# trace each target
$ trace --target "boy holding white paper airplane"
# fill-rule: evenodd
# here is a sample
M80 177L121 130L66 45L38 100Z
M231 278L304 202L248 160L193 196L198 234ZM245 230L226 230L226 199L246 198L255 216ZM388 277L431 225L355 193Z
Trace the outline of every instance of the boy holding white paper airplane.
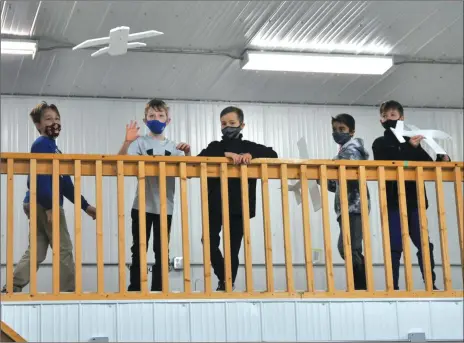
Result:
M177 144L165 137L164 130L171 120L168 107L163 100L153 99L146 104L144 122L151 132L147 135L139 136L137 122L132 122L126 126L125 140L118 154L123 155L178 156L191 155L190 146L185 143ZM161 238L159 181L158 177L146 177L146 185L145 189L146 199L146 210L144 214L146 218L146 240L148 244L151 233L151 229L153 225L153 248L155 256L155 263L152 270L152 280L151 291L161 291L162 280L161 257ZM130 269L130 280L129 291L140 291L140 262L139 239L139 229L138 188L137 190L131 211L133 243L131 248L132 256L132 263ZM166 177L168 238L169 239L174 203L175 181L173 177Z
M432 161L431 157L424 151L420 144L424 137L420 135L411 137L404 137L405 142L400 143L391 129L395 129L398 121L404 121L404 110L401 104L396 101L391 100L383 103L380 107L380 121L385 130L384 135L375 140L372 147L375 160L394 160L417 161ZM401 235L401 229L399 207L397 181L387 181L386 186L388 214L389 220L390 242L394 286L395 290L399 289L398 281L399 275L400 261L403 249ZM418 250L417 256L421 272L423 276L423 268L417 194L416 181L405 181L409 232L410 238ZM433 244L429 242L432 273L433 288L437 289L435 285L436 276L434 270L435 264L433 252ZM448 155L437 155L437 161L451 161ZM428 200L424 189L426 208L428 208Z

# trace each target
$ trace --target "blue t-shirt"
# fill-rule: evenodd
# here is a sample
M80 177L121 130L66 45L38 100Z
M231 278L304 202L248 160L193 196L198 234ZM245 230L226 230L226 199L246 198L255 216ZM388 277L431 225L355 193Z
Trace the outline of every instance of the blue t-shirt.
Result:
M52 209L52 175L37 175L37 203L47 210ZM62 153L58 148L54 139L45 136L41 136L35 140L31 148L31 153ZM74 186L70 176L68 175L61 175L59 183L60 191L59 190L60 197L59 202L61 207L63 204L63 195L74 204ZM81 208L85 211L89 205L83 196L81 198ZM25 196L24 203L29 203L30 199L29 191L27 191ZM30 187L30 180L28 176L27 186L29 190Z

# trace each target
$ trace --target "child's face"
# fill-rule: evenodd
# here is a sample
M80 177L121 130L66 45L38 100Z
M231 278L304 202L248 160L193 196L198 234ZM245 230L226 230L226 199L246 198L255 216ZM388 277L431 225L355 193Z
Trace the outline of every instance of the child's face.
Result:
M388 120L403 120L404 118L397 109L390 109L383 112L380 117L380 121L382 124Z
M349 127L345 124L340 122L334 122L332 125L333 133L348 133L352 136L354 135L354 131L350 131Z
M144 121L145 122L153 120L157 120L163 123L169 124L170 120L170 118L169 118L166 110L161 108L152 108L150 107L147 111Z
M54 124L59 124L61 125L60 117L57 112L51 109L46 109L44 112L43 116L41 117L40 122L35 124L38 130L41 134L44 134L45 128Z
M221 129L223 129L226 127L239 127L243 128L245 125L244 123L240 123L237 113L233 112L230 112L220 118L221 122Z

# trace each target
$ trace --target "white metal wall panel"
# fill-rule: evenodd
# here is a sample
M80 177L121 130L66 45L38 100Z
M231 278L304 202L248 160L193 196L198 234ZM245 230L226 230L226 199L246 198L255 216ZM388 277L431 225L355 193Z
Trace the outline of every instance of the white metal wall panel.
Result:
M411 329L425 332L427 340L463 341L463 299L403 299L399 300L385 299L346 300L336 299L325 301L308 299L295 301L290 300L220 301L151 301L103 302L60 302L37 305L30 303L1 303L1 318L28 341L43 342L85 342L94 337L107 337L113 342L149 341L160 342L225 342L275 341L286 342L331 341L391 341L406 340Z
M28 152L32 143L38 134L28 115L33 106L42 100L56 103L62 115L63 131L58 143L64 153L116 154L124 138L124 125L134 118L141 123L145 101L137 100L115 100L25 97L1 97L1 152ZM296 142L302 135L306 138L310 155L314 158L332 158L338 149L331 136L331 117L342 112L351 113L357 120L356 134L365 140L366 147L370 150L373 140L383 132L378 120L378 109L369 107L328 107L285 105L239 104L244 110L246 126L244 137L273 147L282 158L298 158ZM169 102L172 112L172 121L167 130L167 136L176 141L190 142L194 154L199 153L211 140L220 139L219 113L228 104L216 103L182 102ZM454 160L463 160L463 111L447 110L406 109L406 120L422 128L442 129L451 134L454 140L443 144ZM104 178L103 189L103 204L104 262L108 264L117 263L117 197L115 180ZM201 222L198 180L189 180L189 218L191 245L191 262L202 265ZM14 209L15 231L14 254L17 263L28 244L28 224L21 207L26 188L26 176L16 176L15 181ZM281 209L280 181L272 181L270 185L271 207L271 225L273 233L273 262L278 265L284 263L283 239ZM457 237L457 225L453 185L445 184L450 261L459 265L459 249ZM373 261L378 264L383 262L378 204L377 184L371 181L368 186L372 197L372 210L370 215ZM293 263L304 263L301 209L290 195L291 228ZM264 244L260 188L258 182L257 197L257 215L251 222L253 264L257 267L264 262ZM83 212L83 262L93 264L96 260L95 223ZM136 183L135 178L126 178L125 187L126 262L130 262L131 228L130 214ZM435 243L436 261L440 261L438 228L434 185L430 183L427 187L430 206L428 212L431 241ZM6 176L1 177L1 261L5 264L6 196ZM310 210L313 248L323 248L320 212L315 213ZM171 256L181 256L180 216L174 216L170 252ZM82 184L83 193L90 203L95 203L95 178L84 177ZM339 229L334 213L330 211L334 262L342 263L336 248ZM73 206L65 200L68 225L73 239ZM176 193L175 212L180 213L179 191ZM148 261L153 262L154 256L149 248ZM45 261L51 263L51 253ZM334 196L330 194L331 208ZM141 125L143 134L147 130Z

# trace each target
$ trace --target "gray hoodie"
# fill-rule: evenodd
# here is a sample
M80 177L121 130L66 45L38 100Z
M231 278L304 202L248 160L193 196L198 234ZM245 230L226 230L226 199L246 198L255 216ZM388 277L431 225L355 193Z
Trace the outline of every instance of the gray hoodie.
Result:
M332 160L367 160L369 157L369 153L364 147L364 143L362 139L358 138L353 138L341 147L339 153ZM359 189L359 182L355 180L347 181L349 213L352 214L361 214L361 203ZM328 190L331 192L335 192L335 201L334 208L338 218L341 214L340 197L340 189L337 181L333 180L328 180ZM369 190L368 193L368 207L370 212L370 201Z

